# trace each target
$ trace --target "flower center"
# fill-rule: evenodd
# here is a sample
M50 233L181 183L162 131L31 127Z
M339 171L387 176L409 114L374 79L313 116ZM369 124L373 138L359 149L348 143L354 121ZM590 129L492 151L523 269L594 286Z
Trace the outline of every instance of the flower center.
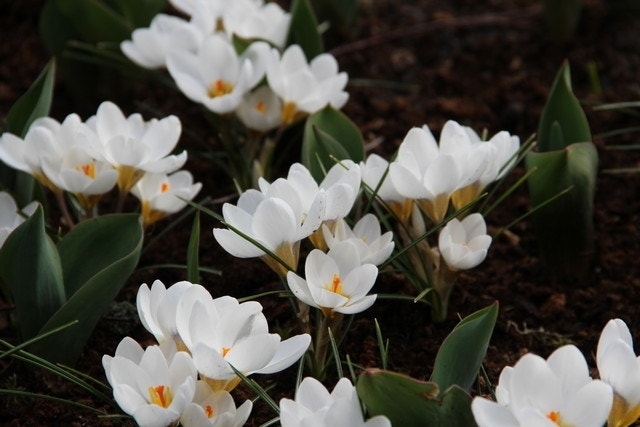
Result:
M325 285L325 289L326 289L334 293L342 295L343 289L343 288L340 276L338 274L334 274L332 280L330 284Z
M148 390L151 402L156 405L166 408L170 406L173 398L170 387L161 385L154 387L149 387Z
M265 113L267 108L265 102L261 101L259 101L255 106L255 108L258 112L263 114Z
M167 182L162 182L160 189L161 194L162 193L165 193L169 191L171 188L169 183Z
M205 413L208 418L210 419L214 417L215 415L215 411L211 405L206 405L204 408Z
M233 84L227 81L219 79L209 85L208 92L209 98L213 98L226 95L232 92L233 88Z
M231 351L231 348L229 347L223 347L221 353L223 358L227 356L226 355Z
M96 173L96 169L95 164L96 163L92 162L87 164L79 166L76 169L81 172L88 177L92 179L95 179Z
M281 116L283 123L287 124L291 124L295 120L297 111L298 111L296 103L292 102L285 102L282 108Z
M547 414L546 413L546 417L558 426L561 427L573 427L573 426L564 422L563 421L560 412L556 411L552 411Z

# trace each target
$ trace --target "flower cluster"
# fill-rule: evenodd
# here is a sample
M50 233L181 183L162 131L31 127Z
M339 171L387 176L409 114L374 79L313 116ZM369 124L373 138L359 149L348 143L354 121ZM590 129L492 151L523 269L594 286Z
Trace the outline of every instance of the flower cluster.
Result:
M182 281L167 288L157 279L150 288L145 283L140 287L137 298L137 307L143 325L160 343L144 349L131 338L123 338L113 357L105 355L103 361L106 376L114 391L114 397L123 410L134 417L139 425L168 426L179 420L185 426L238 426L244 424L251 411L251 402L247 401L237 409L230 394L240 381L235 371L248 375L255 373L269 374L287 368L301 357L309 347L310 337L306 334L298 335L282 341L279 335L268 332L268 326L260 304L254 301L241 303L228 295L214 299L203 286Z
M177 117L173 116L145 121L139 113L126 117L116 105L110 102L102 102L95 115L83 122L77 114L68 115L61 123L47 116L33 121L23 140L10 133L3 134L0 140L0 160L15 169L28 173L56 194L63 203L63 192L73 195L84 211L84 216L92 216L97 204L103 196L117 186L122 204L127 193L135 195L141 201L144 223L148 225L183 208L186 204L183 199L192 199L201 188L201 184L193 182L193 178L188 171L176 171L184 165L187 159L186 150L176 155L170 154L175 148L181 133L181 124Z
M186 97L217 114L235 113L247 128L263 133L289 123L329 105L340 109L349 98L344 89L347 82L347 73L339 72L335 58L329 54L318 55L309 62L299 45L285 47L291 16L275 3L251 0L234 1L216 0L207 2L175 0L171 4L187 15L189 19L163 14L156 15L148 28L135 29L130 39L121 43L121 49L126 56L140 66L153 69L166 67L173 80ZM243 48L238 50L233 42L238 39L242 40Z
M640 418L640 361L633 349L633 342L627 325L620 319L612 319L606 325L602 332L597 349L597 366L601 380L595 380L590 377L587 363L583 354L574 345L566 345L555 350L546 360L536 355L526 354L512 367L503 368L495 393L497 402L481 397L475 397L472 403L472 410L476 421L480 427L500 425L513 427L533 425L546 426L587 426L599 427L606 423L613 427L628 427Z

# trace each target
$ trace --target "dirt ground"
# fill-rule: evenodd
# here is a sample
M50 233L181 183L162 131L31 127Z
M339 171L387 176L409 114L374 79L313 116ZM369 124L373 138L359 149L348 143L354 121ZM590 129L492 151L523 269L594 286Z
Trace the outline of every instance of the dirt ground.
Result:
M640 17L618 7L619 1L587 0L575 36L565 44L552 40L539 0L419 0L403 2L362 0L355 25L329 32L327 49L336 55L342 70L349 72L351 99L343 110L360 127L370 150L390 157L410 127L428 124L436 134L449 118L492 134L504 129L524 140L536 131L540 113L555 74L564 59L570 60L574 90L584 104L594 135L639 124L640 117L618 111L597 111L592 108L599 103L640 100ZM600 331L609 318L624 318L636 338L640 338L640 318L636 311L640 303L640 173L615 173L618 168L640 168L639 151L610 149L614 145L637 145L637 134L624 134L615 138L595 138L600 160L595 203L596 254L587 276L579 280L558 278L540 261L535 234L528 219L513 226L511 235L495 238L484 264L462 275L452 296L448 320L434 325L424 305L383 299L355 319L341 351L357 364L367 367L380 366L373 319L377 319L390 346L390 368L422 379L429 377L437 348L459 318L499 300L500 312L485 363L488 380L495 384L503 366L512 364L526 351L546 356L562 343L575 343L595 367L595 350ZM184 262L190 227L189 219L176 232L162 238L142 256L140 267L118 298L120 311L113 310L101 322L77 368L102 380L101 354L110 353L125 334L151 342L130 309L139 284L161 278L167 285L184 278L183 271L143 268L150 265ZM37 34L37 16L42 0L0 3L0 121L14 101L25 91L50 58ZM187 166L204 185L203 196L222 198L234 194L229 181L198 153L195 137L216 143L198 109L180 95L147 82L136 82L121 107L130 113L145 107L162 115L177 114L190 135L184 138L185 147L193 149ZM281 288L277 277L258 261L234 259L219 247L210 233L217 222L204 216L201 243L201 265L221 270L222 275L202 275L202 283L216 296L227 294L239 297ZM0 424L16 426L59 425L122 425L122 420L98 420L93 413L53 402L0 397ZM89 396L57 378L27 369L12 361L0 360L0 388L16 388L97 405ZM523 187L486 219L493 232L530 210L529 199ZM286 301L271 297L260 299L273 330L286 330L290 322ZM292 396L293 368L283 374L255 378L265 386L273 386L273 397ZM400 276L382 273L374 289L380 293L416 293ZM77 110L62 85L58 86L52 114L59 119ZM249 425L260 425L275 415L258 402ZM150 239L172 220L165 220L148 232ZM13 339L13 330L0 330L0 338ZM590 76L589 70L596 70L601 91ZM514 172L514 180L524 172L519 167Z

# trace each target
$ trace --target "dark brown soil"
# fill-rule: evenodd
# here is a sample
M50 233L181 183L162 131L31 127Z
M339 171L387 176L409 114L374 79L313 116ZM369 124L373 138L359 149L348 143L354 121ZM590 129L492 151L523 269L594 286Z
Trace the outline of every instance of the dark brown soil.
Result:
M363 0L355 26L330 33L329 47L349 74L351 98L344 111L359 125L371 150L391 156L410 127L427 124L437 133L446 120L453 119L479 130L486 128L491 134L504 129L525 139L536 131L540 113L556 72L565 58L571 62L574 90L584 103L594 135L638 124L638 116L592 110L591 105L604 102L640 100L640 17L616 9L617 1L587 0L575 38L563 44L552 41L539 1L420 0L405 2ZM598 335L608 318L624 318L636 338L640 337L640 318L635 311L640 304L640 173L612 173L611 169L640 167L639 152L611 150L606 146L637 143L635 135L625 134L620 137L595 140L601 158L595 205L597 254L585 279L558 279L540 260L532 225L525 219L495 240L484 264L462 276L451 298L449 318L442 324L432 324L427 306L384 299L355 319L341 352L363 367L380 366L373 319L377 319L390 346L390 368L420 378L428 378L440 343L461 317L499 300L500 312L485 364L489 381L496 383L501 369L529 351L546 356L559 345L573 341L587 356L592 367ZM37 32L37 15L43 1L23 1L0 4L0 120L50 59ZM229 180L198 154L197 138L216 144L197 107L187 102L181 95L148 83L136 81L128 97L119 103L126 112L141 111L147 116L177 114L185 124L184 146L193 149L188 166L204 185L203 196L218 198L234 194ZM281 288L278 278L258 261L234 259L219 247L210 234L216 220L202 217L201 265L221 270L222 275L203 274L201 282L216 296L227 294L239 297ZM93 413L53 402L5 397L0 398L0 424L18 426L57 425L122 425L122 420L98 420ZM160 279L167 285L186 277L181 270L142 269L149 265L184 262L191 219L158 241L142 257L140 267L119 297L121 310L134 301L138 285ZM135 311L111 311L98 326L77 369L103 380L100 357L111 352L125 334L150 343L150 338L137 321ZM104 407L83 392L61 380L6 360L0 360L0 388L20 389ZM525 189L520 189L486 219L495 231L528 211L529 203ZM286 331L291 316L283 299L260 298L273 331ZM272 397L293 396L294 369L283 374L256 378L265 386L275 384ZM401 277L387 273L380 276L376 292L416 294ZM60 84L54 101L53 114L58 120L78 109ZM260 425L275 415L258 402L249 425ZM600 93L589 78L588 67L595 67L602 89ZM169 218L148 231L150 239L172 222ZM1 338L13 339L13 331L0 329Z

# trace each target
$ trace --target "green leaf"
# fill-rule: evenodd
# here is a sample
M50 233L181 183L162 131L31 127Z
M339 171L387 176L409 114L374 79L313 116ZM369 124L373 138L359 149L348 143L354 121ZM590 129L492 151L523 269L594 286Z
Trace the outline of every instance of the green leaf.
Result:
M23 138L32 122L37 118L47 116L49 113L52 102L55 72L56 66L53 58L45 67L25 94L16 101L7 114L6 120L7 122L6 131Z
M150 23L154 16L161 12L167 3L167 0L138 0L134 1L128 0L107 0L107 3L115 10L126 19L126 20L132 28L147 27Z
M287 43L286 45L299 44L309 61L324 52L322 40L318 30L318 22L308 0L294 0L291 9L291 20Z
M536 170L528 178L529 192L533 209L539 207L532 216L541 253L547 263L560 275L579 276L587 271L590 258L594 250L593 203L597 176L598 154L594 145L590 142L573 143L562 150L541 153L531 152L525 157L525 163L528 170ZM565 190L569 192L547 204L543 204Z
M592 139L587 119L579 101L572 91L570 69L568 62L565 62L557 74L541 116L538 132L537 146L539 151L544 152L561 149L573 143L591 141Z
M75 30L79 36L77 39L92 43L108 41L120 42L128 38L134 27L127 22L124 18L103 2L98 0L49 0L55 1L58 9L68 22Z
M49 320L40 331L42 333L74 320L80 321L77 325L36 343L32 349L33 352L49 360L70 365L75 363L97 323L108 308L137 265L143 241L143 231L138 214L121 214L104 216L85 221L74 228L59 244L59 249L67 292L67 301Z
M187 280L193 283L199 283L199 253L200 231L200 211L196 209L190 238L187 251Z
M431 379L439 385L444 391L453 385L457 385L468 392L475 381L479 369L485 356L498 314L498 304L497 302L468 316L458 323L442 344L437 354Z
M59 256L54 244L45 232L44 212L40 205L31 217L13 231L0 250L0 273L8 285L13 295L20 328L23 340L29 339L35 336L52 315L61 307L65 300L62 269Z
M362 136L357 126L345 115L331 106L326 107L307 118L305 126L302 147L302 163L309 169L316 180L321 181L326 171L332 167L337 160L349 159L357 163L364 159L364 145Z
M440 395L438 385L433 382L421 381L398 373L376 369L367 369L359 376L356 386L357 392L370 416L383 415L390 419L391 425L407 427L441 426L471 427L476 425L470 408L471 398L461 387L453 386Z

